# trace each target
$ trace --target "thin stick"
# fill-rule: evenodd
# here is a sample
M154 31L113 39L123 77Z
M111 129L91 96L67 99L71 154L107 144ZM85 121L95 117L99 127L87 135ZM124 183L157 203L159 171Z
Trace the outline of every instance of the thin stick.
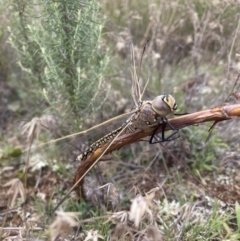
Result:
M142 64L144 53L145 53L147 44L150 42L151 38L147 39L144 45L141 57L140 62L139 68L138 71L138 83L140 79L140 77Z
M234 45L238 34L239 33L240 23L240 15L239 17L237 27L237 28L234 35L230 50L228 56L228 63L227 74L227 78L229 77L230 65L231 57L233 50Z
M227 102L230 97L234 91L235 87L236 87L238 82L240 78L240 73L239 73L232 88L229 94L224 102Z
M146 83L140 96L140 100L142 100L142 97L145 92L147 86L149 82L149 77Z
M110 147L113 142L122 134L124 130L128 127L129 123L127 123L119 133L110 141L104 150L101 154L88 168L85 172L74 184L67 193L60 201L56 206L51 212L52 215L57 209L66 199L69 195L78 185L83 179L86 175L97 163L107 151Z

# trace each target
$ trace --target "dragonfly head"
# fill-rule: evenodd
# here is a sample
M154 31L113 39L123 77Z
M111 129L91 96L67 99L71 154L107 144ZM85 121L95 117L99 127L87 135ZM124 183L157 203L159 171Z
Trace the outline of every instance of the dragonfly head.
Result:
M166 95L161 95L156 97L152 102L152 107L155 112L160 116L162 116L164 117L170 114L173 114L177 109L177 105L175 100L173 96L169 94L164 94Z

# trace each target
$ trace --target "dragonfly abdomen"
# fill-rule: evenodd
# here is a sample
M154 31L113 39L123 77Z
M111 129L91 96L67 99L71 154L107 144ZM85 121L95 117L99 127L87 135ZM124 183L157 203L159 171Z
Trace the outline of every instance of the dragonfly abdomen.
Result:
M82 161L84 160L93 153L94 153L95 150L111 140L117 135L125 128L125 129L121 135L124 134L128 133L132 133L139 130L143 130L156 123L157 119L157 115L155 111L152 108L152 102L150 101L145 101L144 103L143 101L141 108L134 114L121 126L110 133L101 138L91 145L80 155L77 158L78 161Z
M122 126L116 129L110 133L101 138L94 143L89 146L84 152L77 157L77 161L82 161L92 154L96 149L100 147L104 144L108 142L112 139L122 130L125 125L124 123Z

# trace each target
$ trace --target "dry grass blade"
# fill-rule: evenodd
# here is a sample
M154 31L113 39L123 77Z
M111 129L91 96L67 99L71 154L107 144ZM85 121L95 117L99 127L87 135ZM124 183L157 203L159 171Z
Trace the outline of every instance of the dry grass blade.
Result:
M27 138L29 143L31 139L32 139L34 134L36 134L37 139L39 139L40 132L42 127L41 120L40 118L33 118L30 122L26 123L22 128L22 134L27 133Z
M144 47L141 55L140 62L138 70L138 72L136 71L135 58L133 46L132 47L132 54L133 70L131 71L132 73L132 96L136 107L137 105L138 107L139 102L143 101L142 100L142 96L145 90L146 86L145 86L143 91L141 94L140 86L140 82L139 84L140 79L142 64L144 54L146 50L146 46L150 40L149 38L144 45Z
M112 240L125 240L123 239L126 234L130 231L129 228L126 223L117 223L114 229L114 231L112 236ZM132 233L131 236L132 237L133 237Z
M129 220L134 222L136 228L138 228L140 223L142 220L145 214L147 213L149 216L150 221L153 222L153 215L152 210L153 204L152 206L152 201L155 195L155 192L150 193L150 194L143 197L142 195L139 195L132 200L131 199L132 203L130 210L129 216Z
M161 232L157 226L151 225L147 228L146 237L147 235L147 240L158 241L163 241L164 239L162 232Z
M51 241L54 241L60 236L66 237L68 234L72 232L72 228L74 227L78 227L80 224L77 220L76 222L77 217L81 214L78 212L69 212L57 211L56 213L57 215L54 221L49 227L49 232L51 237Z
M104 239L105 238L101 235L99 235L97 230L89 230L87 233L87 237L83 240L86 241L90 240L93 241L98 241L99 237L100 239Z
M8 204L6 214L3 219L2 222L2 227L4 227L7 221L8 217L9 210L16 205L17 197L20 195L22 203L24 203L26 199L25 190L22 183L18 178L15 178L11 180L3 185L3 187L7 187L9 188L7 192L8 200ZM2 240L3 236L4 235L3 230L0 230L0 240ZM23 216L26 217L26 215Z
M9 187L9 188L7 192L7 196L9 197L9 203L8 208L10 208L14 207L17 199L18 195L19 194L23 202L25 202L26 197L25 196L25 191L22 182L17 178L15 178L11 180L10 181L3 185L3 187Z
M137 106L140 100L139 97L140 99L140 93L139 80L139 76L136 72L135 58L133 46L132 47L132 58L133 66L133 70L131 70L132 76L132 95L134 102L135 106Z

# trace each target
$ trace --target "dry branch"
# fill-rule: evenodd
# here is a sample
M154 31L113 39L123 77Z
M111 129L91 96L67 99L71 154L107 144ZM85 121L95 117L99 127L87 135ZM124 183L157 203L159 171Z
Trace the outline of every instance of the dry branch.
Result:
M177 129L181 129L187 126L191 125L195 125L201 123L214 121L213 127L217 123L221 121L232 119L240 116L240 104L234 104L236 105L231 105L213 108L213 109L206 110L169 119L170 124ZM124 134L115 139L111 145L106 151L103 155L106 155L116 150L117 150L126 145L139 141L145 137L151 136L153 132L156 128L158 124L156 124L144 130L140 130L136 132L132 133ZM82 162L77 169L73 183L77 183L80 178L85 175L85 173L94 162L98 159L108 146L108 143L107 143L95 150L94 153ZM79 184L79 188L77 191L80 196L84 197L84 194L82 190L83 180ZM157 133L160 133L162 130L161 125L160 125ZM168 124L165 130L170 130Z

